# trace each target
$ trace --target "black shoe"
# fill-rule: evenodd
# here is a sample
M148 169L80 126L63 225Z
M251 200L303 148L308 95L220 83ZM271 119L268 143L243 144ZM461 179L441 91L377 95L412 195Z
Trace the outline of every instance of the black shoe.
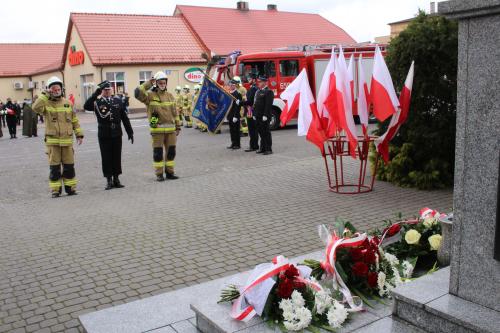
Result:
M121 184L118 176L114 176L113 179L113 187L117 188L121 188L125 187L125 186Z
M107 183L105 189L105 190L109 190L113 188L113 184L112 179L111 177L107 177Z
M229 145L231 146L225 147L228 149L234 149L234 145Z
M157 175L157 181L160 182L164 181L165 179L162 173L161 175Z
M67 192L67 195L70 196L77 195L77 192L75 190L71 190Z
M61 193L59 192L52 192L51 196L52 198L56 198L60 197Z
M261 149L262 150L257 150L256 153L259 154L263 154L265 151Z
M258 149L249 148L244 150L246 151L244 152L253 152L257 150Z
M239 146L233 146L232 149L235 150L241 149L241 147Z
M263 155L269 155L274 153L270 150L263 152Z
M166 179L170 180L174 180L180 178L174 174L166 173Z

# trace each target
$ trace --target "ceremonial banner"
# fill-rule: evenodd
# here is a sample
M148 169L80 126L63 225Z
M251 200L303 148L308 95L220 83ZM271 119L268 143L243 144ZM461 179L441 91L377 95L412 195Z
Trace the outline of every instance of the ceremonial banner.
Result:
M215 133L222 123L227 113L231 108L234 98L217 83L207 76L205 75L200 92L193 109L192 116L200 121L207 126L209 132Z

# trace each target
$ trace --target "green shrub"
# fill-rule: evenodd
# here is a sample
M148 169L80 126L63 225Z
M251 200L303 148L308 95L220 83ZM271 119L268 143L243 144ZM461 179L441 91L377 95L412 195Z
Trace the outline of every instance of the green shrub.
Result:
M415 60L415 73L409 115L407 121L400 129L398 134L391 142L389 151L391 160L390 164L385 164L380 160L376 178L405 187L415 187L421 189L430 189L451 187L453 183L455 144L455 130L457 79L457 23L440 16L430 16L421 11L418 15L400 35L391 40L387 50L386 61L397 91L401 90L412 60ZM379 124L376 134L381 135L386 131L390 119Z

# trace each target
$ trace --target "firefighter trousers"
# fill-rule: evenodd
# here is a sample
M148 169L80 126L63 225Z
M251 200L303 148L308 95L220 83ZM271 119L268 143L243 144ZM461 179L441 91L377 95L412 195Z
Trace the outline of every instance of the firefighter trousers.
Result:
M162 175L164 171L169 174L174 174L175 159L176 151L176 132L170 133L156 133L152 134L153 158L153 166L155 170L155 175Z
M259 149L258 136L257 125L256 120L255 120L251 117L247 117L248 130L249 138L249 148L251 149L255 149L255 150Z
M60 192L63 184L66 192L66 193L70 193L76 190L77 181L75 177L74 160L74 151L72 145L67 146L51 145L47 145L47 151L50 169L49 178L49 186L52 192ZM61 171L61 164L62 166L62 174Z

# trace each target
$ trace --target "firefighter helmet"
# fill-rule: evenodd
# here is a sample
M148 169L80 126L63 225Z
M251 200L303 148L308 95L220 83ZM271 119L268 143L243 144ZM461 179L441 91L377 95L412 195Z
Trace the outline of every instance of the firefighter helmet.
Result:
M200 90L201 86L198 84L197 83L194 87L194 90Z
M241 84L241 78L238 76L234 76L233 79L235 81L239 84Z
M188 85L186 85L185 84L184 89L189 90L190 90L190 86Z
M59 84L62 88L63 84L63 83L61 79L60 79L56 76L51 76L47 81L47 87L49 87L55 84Z
M176 86L175 90L177 91L181 91L182 89L180 85L179 85L177 86Z
M157 80L168 80L168 78L164 71L159 71L154 75L154 79Z

